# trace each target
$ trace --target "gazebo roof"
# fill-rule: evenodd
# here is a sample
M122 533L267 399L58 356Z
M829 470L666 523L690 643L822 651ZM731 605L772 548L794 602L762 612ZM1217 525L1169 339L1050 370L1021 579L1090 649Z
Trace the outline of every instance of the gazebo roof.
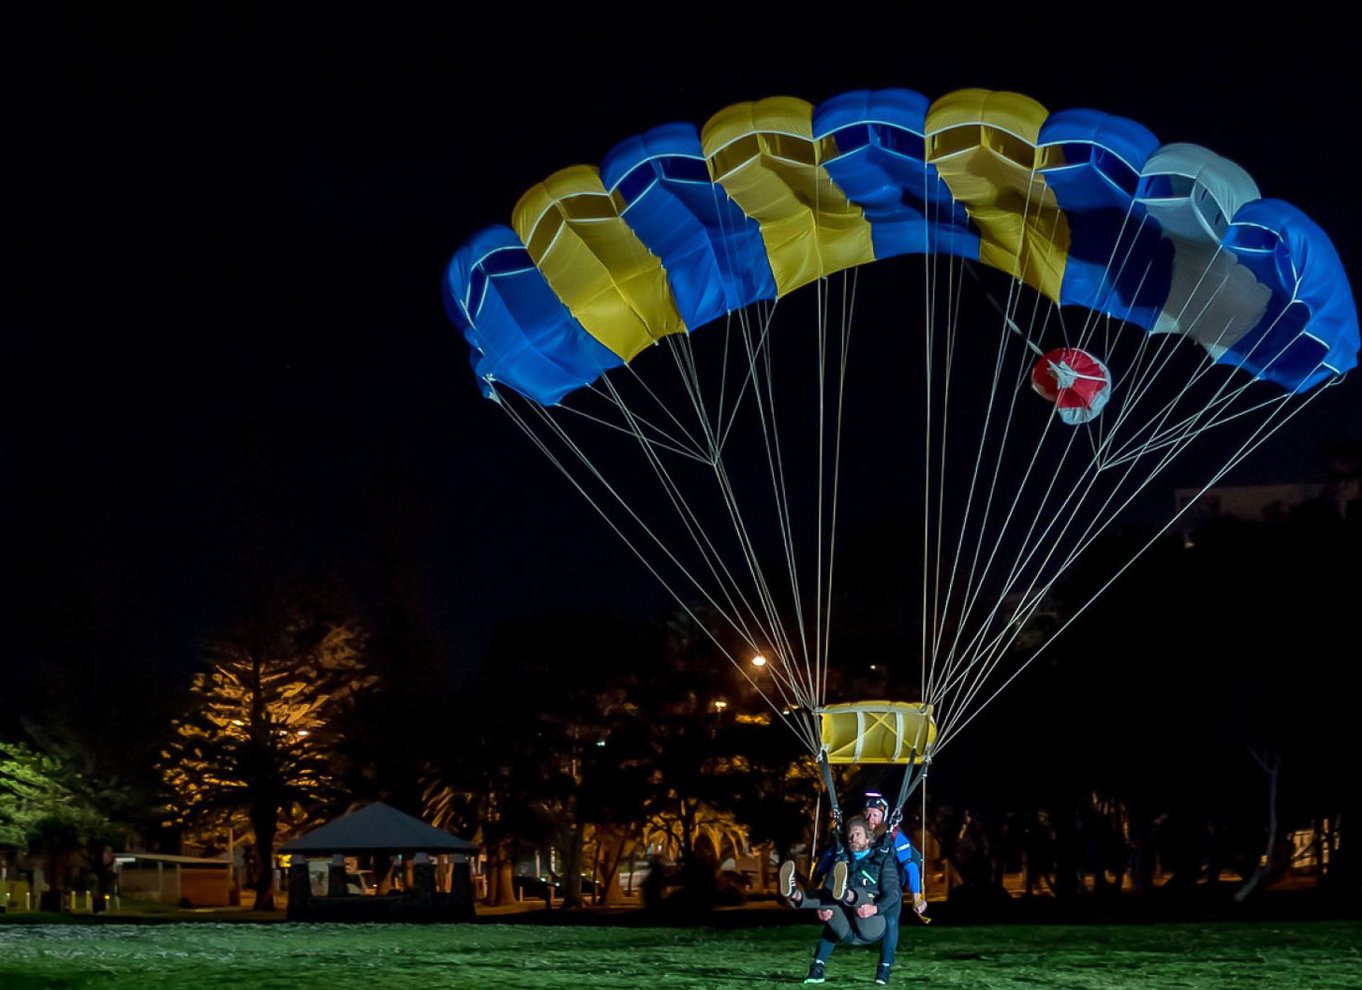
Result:
M380 802L375 802L314 829L281 847L283 853L323 853L327 854L373 852L475 853L477 848L476 844L430 825Z

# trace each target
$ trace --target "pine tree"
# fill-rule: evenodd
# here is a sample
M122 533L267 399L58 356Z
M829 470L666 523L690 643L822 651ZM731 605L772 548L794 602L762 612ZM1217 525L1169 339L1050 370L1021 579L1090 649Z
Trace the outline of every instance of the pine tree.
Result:
M273 908L272 872L274 845L281 823L291 823L335 794L334 758L343 720L357 693L371 686L377 678L367 672L363 660L364 634L354 622L323 627L295 617L276 629L257 629L216 643L209 652L209 669L196 675L191 691L191 710L175 723L176 738L163 754L162 773L173 794L172 807L178 822L204 827L221 826L244 819L253 835L257 858L256 909Z

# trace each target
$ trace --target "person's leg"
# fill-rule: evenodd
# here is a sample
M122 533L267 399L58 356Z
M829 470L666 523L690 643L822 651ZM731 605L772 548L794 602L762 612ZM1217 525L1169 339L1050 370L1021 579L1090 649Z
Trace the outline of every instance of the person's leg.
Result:
M815 956L811 963L808 975L804 981L805 984L822 984L825 980L825 966L838 943L852 938L852 931L850 923L844 911L835 909L832 918L826 923L815 951Z
M901 914L901 905L884 914L885 931L881 942L880 961L882 965L892 967L895 962L897 945L899 937Z
M790 907L797 910L807 910L836 909L840 906L845 908L846 904L841 904L832 898L831 894L827 890L822 889L813 891L797 891L797 900L791 898L788 902Z

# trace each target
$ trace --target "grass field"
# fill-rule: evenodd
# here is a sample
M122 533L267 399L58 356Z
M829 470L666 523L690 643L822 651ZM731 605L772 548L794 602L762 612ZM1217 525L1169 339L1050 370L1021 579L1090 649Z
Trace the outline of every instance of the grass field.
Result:
M705 990L798 984L805 972L817 931L815 925L736 930L523 925L421 926L199 924L0 925L0 990L218 990L426 990L430 988L669 988ZM1362 921L1181 925L905 927L893 983L899 987L987 990L1054 988L1085 990L1270 987L1276 990L1359 990L1362 986ZM871 986L877 956L874 949L839 948L828 968L828 986Z

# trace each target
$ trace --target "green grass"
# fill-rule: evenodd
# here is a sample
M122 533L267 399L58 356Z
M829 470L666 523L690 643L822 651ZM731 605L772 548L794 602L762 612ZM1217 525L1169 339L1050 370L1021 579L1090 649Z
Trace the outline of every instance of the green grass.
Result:
M193 923L140 925L0 925L0 990L85 990L426 990L430 988L666 988L713 990L797 984L805 972L817 932L815 925L736 930L525 925L371 926ZM1119 926L905 927L893 984L901 987L982 990L1085 990L1270 987L1274 990L1357 990L1362 987L1362 922L1172 924ZM828 986L871 986L877 950L841 947L828 967Z

